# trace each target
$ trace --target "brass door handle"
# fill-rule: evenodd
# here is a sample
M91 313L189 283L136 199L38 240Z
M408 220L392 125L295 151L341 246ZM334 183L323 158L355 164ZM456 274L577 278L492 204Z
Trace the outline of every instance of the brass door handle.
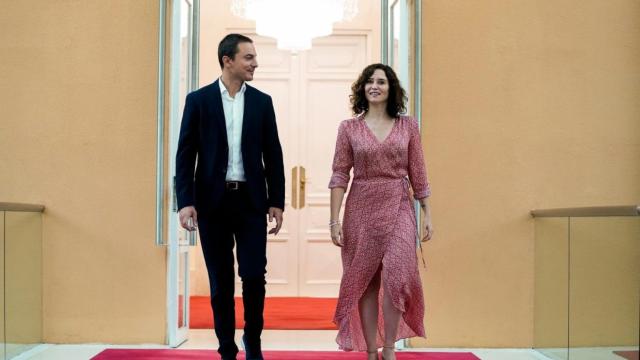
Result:
M299 166L299 176L300 180L299 181L300 185L299 208L304 208L305 204L306 192L306 182L307 184L306 173L305 169L303 166Z
M305 202L306 186L307 181L305 173L305 168L302 166L296 166L292 168L292 181L291 206L295 209L300 209L305 206Z
M299 189L298 182L298 168L299 167L295 166L292 169L292 189L291 204L294 209L298 209L298 187Z

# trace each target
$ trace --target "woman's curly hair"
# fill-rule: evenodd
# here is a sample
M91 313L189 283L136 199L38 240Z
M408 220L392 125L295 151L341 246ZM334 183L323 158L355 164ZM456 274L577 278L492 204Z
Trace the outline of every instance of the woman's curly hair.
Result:
M389 85L389 90L386 109L388 115L394 118L406 112L406 104L407 98L405 90L401 86L398 78L394 71L390 66L379 63L368 65L352 85L350 98L353 114L367 113L369 105L365 95L365 85L369 79L378 68L385 72Z

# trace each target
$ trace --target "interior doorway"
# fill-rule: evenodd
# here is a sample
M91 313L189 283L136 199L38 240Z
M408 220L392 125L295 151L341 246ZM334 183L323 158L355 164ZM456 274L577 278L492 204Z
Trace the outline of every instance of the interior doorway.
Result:
M168 255L167 278L167 304L168 344L175 347L187 340L189 325L189 300L193 295L209 296L208 279L201 252L194 233L188 234L178 226L174 199L170 195L173 191L174 159L184 99L187 93L214 81L221 75L217 57L217 45L224 35L233 32L245 34L254 40L258 55L259 68L251 85L271 95L273 99L284 156L286 181L285 221L281 234L268 238L267 297L308 297L337 298L341 274L340 251L331 242L328 229L329 197L328 184L338 123L351 116L349 104L350 86L365 66L379 61L393 66L409 96L409 112L420 119L419 95L420 81L419 24L418 18L420 1L406 0L358 1L358 16L348 22L335 24L333 35L314 40L312 49L296 54L277 49L275 40L257 35L254 23L231 15L231 0L162 0L161 5L158 105L158 169L158 239L163 239L166 232Z

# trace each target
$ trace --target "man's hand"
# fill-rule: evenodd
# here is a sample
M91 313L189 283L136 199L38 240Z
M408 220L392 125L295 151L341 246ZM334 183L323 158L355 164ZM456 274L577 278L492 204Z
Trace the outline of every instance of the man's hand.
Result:
M187 206L180 209L179 214L179 218L181 226L187 230L192 231L196 230L197 226L197 212L194 206Z
M276 226L268 232L271 234L277 235L280 230L282 226L283 218L283 210L279 208L274 207L270 207L268 211L269 221L269 223L271 223L275 217L276 222Z

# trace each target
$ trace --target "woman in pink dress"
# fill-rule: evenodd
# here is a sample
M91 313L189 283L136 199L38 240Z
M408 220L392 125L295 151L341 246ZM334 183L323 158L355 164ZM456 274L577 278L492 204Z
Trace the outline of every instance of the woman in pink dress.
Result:
M339 127L333 164L333 173L329 186L331 190L331 215L329 224L333 243L342 248L343 274L334 322L339 326L337 342L342 350L367 351L368 360L378 359L377 348L382 347L383 360L395 360L394 343L400 339L417 336L424 337L424 303L416 251L417 228L412 197L418 200L424 213L425 235L422 241L430 239L433 233L428 198L430 191L425 168L418 124L413 117L399 115L405 111L406 96L393 69L384 64L374 64L365 68L352 87L351 104L355 117L342 122ZM345 207L342 225L339 220L341 204L349 182L352 167L353 179Z

